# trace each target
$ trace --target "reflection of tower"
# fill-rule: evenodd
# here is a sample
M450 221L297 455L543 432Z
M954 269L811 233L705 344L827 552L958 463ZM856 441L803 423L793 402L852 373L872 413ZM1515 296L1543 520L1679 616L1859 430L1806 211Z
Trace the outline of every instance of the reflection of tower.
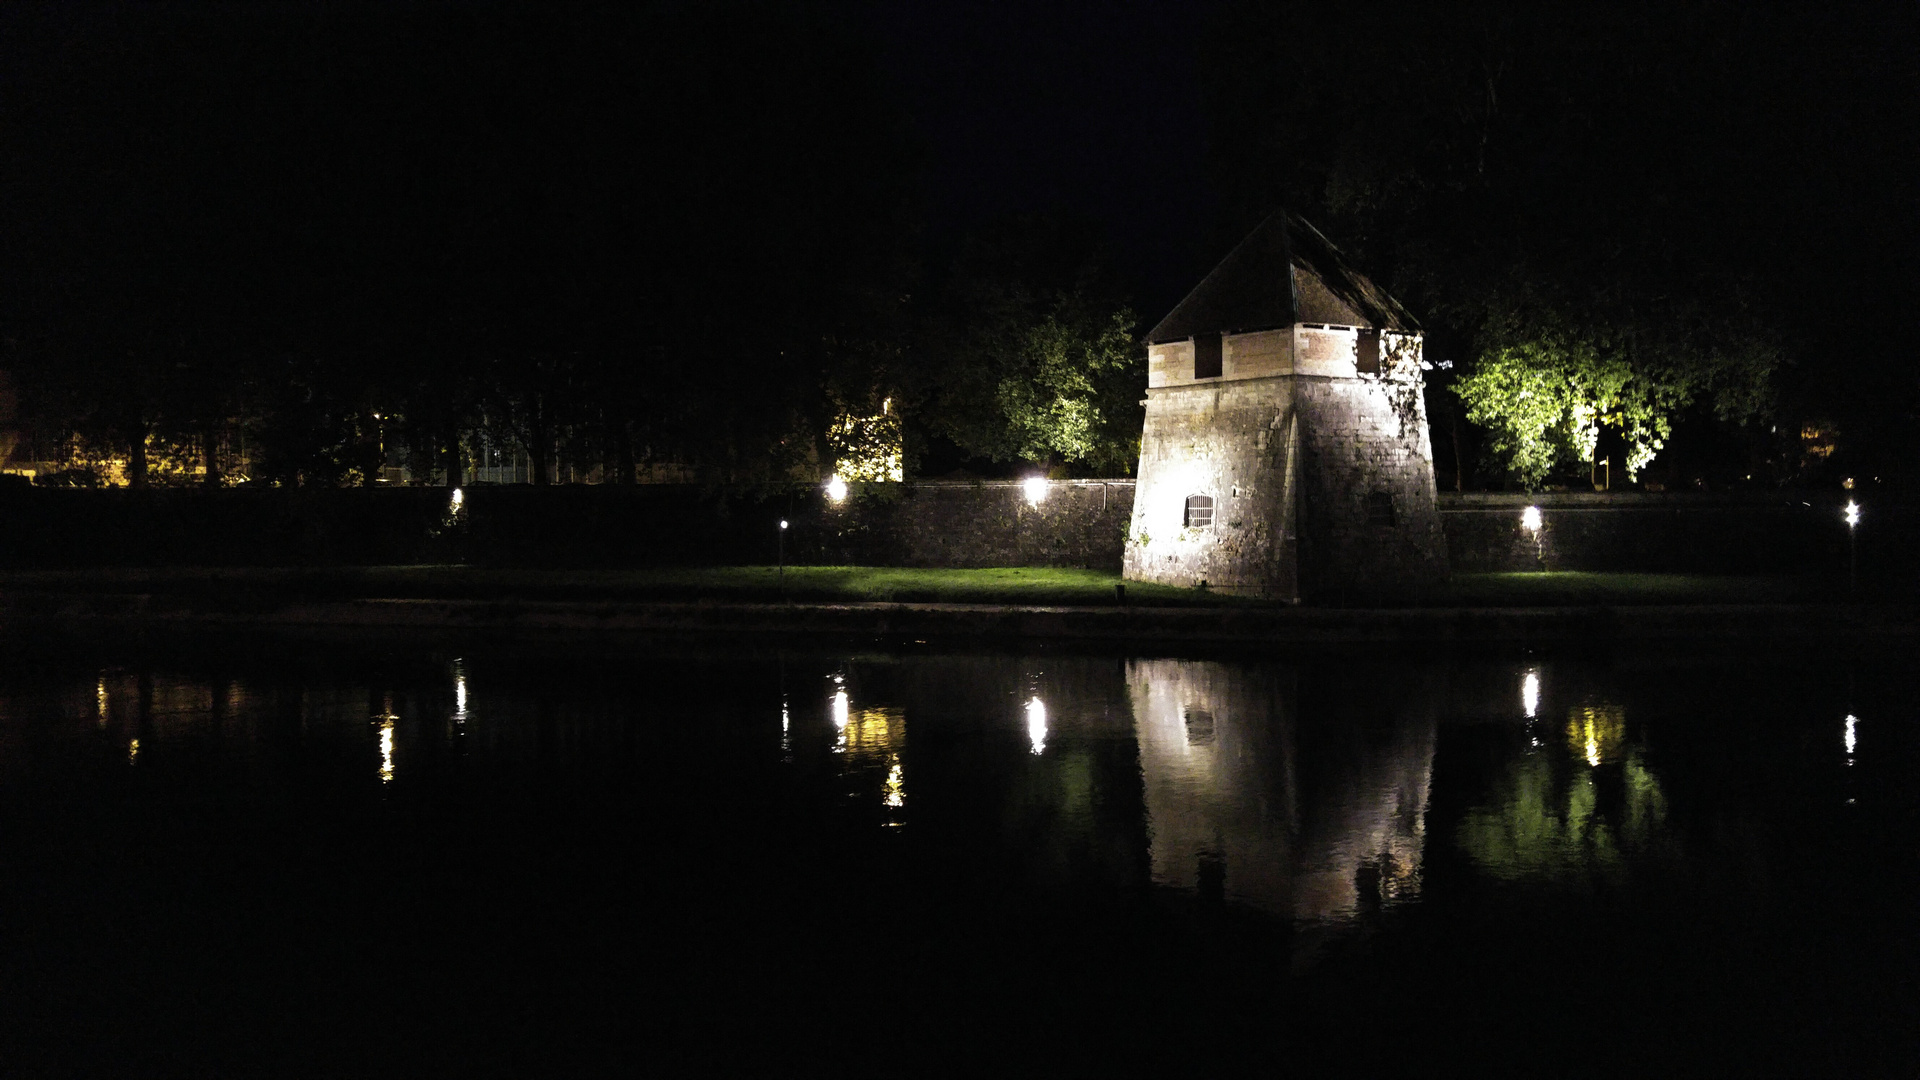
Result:
M1150 830L1154 881L1214 894L1305 920L1338 919L1417 896L1436 728L1429 708L1400 709L1395 702L1364 702L1382 708L1315 718L1339 737L1305 758L1295 748L1303 729L1293 677L1284 670L1194 661L1156 660L1128 663Z
M1196 889L1278 911L1290 907L1288 866L1291 861L1295 810L1289 766L1291 710L1281 697L1289 688L1271 673L1237 665L1171 660L1144 660L1127 664L1149 821L1152 874L1156 883Z

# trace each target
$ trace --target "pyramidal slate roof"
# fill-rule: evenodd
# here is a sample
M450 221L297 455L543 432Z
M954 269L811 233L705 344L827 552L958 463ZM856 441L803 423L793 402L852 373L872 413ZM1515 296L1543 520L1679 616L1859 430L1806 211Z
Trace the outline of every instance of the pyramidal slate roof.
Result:
M1270 216L1236 247L1209 275L1146 336L1154 344L1211 334L1251 332L1308 323L1416 331L1419 324L1398 302L1353 268L1323 235L1301 218L1283 211Z

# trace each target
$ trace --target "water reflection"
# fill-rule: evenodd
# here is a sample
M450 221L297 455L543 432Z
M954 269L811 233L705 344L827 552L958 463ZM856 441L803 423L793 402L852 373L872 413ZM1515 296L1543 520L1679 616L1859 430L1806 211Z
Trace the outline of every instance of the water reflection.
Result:
M1032 754L1037 755L1041 754L1045 747L1048 728L1046 707L1039 697L1035 696L1029 700L1025 707L1028 735Z
M657 681L686 689L669 707L576 674L563 678L511 657L422 657L403 673L330 678L283 670L195 678L141 667L77 667L59 683L57 716L117 777L137 763L142 778L317 768L365 790L369 763L385 788L408 759L408 792L425 792L456 768L481 791L529 776L631 778L751 775L760 763L779 774L737 785L762 806L831 807L832 830L903 826L911 802L914 838L936 836L1024 875L1118 890L1153 884L1323 925L1355 920L1432 896L1444 877L1582 889L1614 887L1703 843L1674 824L1672 757L1655 755L1647 739L1647 708L1619 675L1558 663L1480 665L1465 673L1436 664L1302 664L1068 657L940 656L868 655L752 661L727 660ZM1859 718L1849 711L1834 734L1831 713L1864 705L1829 696L1796 711L1803 748L1808 715L1820 743L1839 733L1849 772L1847 798L1897 746L1898 733L1883 733L1871 759L1859 758ZM488 673L478 713L467 680L475 670ZM450 693L451 723L474 742L441 739ZM20 706L0 683L0 723ZM708 708L697 725L664 722Z
M849 785L848 794L857 799L873 799L883 811L881 824L898 827L907 800L904 753L906 749L906 718L904 709L891 705L854 705L844 674L833 676L836 688L829 702L829 712L835 732L834 754L840 755L840 772Z
M1590 766L1599 766L1604 761L1618 756L1625 730L1624 713L1620 707L1607 704L1587 704L1570 711L1566 732L1569 745L1582 755Z
M382 699L380 711L371 718L377 724L380 761L378 775L383 784L390 783L394 778L395 723L399 718L393 711L392 694L387 694Z
M1299 704L1295 677L1291 672L1199 661L1153 660L1127 664L1151 838L1153 880L1257 906L1305 921L1337 920L1418 898L1435 731L1431 710L1396 708L1393 701L1372 701L1347 733L1366 736L1332 748L1308 770L1301 769L1296 746Z
M1651 869L1679 855L1678 845L1668 826L1668 800L1661 780L1647 762L1645 749L1629 739L1625 708L1617 703L1594 699L1568 709L1564 757L1549 754L1515 757L1489 783L1483 797L1463 814L1454 832L1458 846L1480 870L1498 880L1570 887L1617 886L1637 869Z

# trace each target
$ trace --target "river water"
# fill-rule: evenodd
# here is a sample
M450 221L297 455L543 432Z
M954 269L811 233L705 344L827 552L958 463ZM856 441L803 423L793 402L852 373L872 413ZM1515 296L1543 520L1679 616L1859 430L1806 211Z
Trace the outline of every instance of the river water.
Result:
M1205 1068L1230 1064L1331 1070L1911 1074L1919 1059L1916 910L1920 748L1911 665L1905 652L1487 656L1396 653L1199 657L807 647L706 650L643 642L207 640L16 641L0 671L0 997L12 1070L328 1073L746 1066L764 1070Z

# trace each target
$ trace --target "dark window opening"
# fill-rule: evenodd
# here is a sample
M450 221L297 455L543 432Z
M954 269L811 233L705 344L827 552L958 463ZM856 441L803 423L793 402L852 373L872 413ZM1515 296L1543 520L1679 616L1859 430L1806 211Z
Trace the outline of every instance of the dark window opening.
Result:
M1386 492L1377 491L1369 494L1366 501L1368 525L1392 527L1396 522L1395 508L1391 495Z
M1220 377L1223 371L1223 340L1220 334L1198 336L1194 342L1194 379Z
M1370 374L1380 374L1380 333L1377 329L1362 328L1358 330L1356 346L1356 368L1359 373Z
M1184 524L1188 527L1201 528L1210 526L1213 519L1214 501L1211 496L1195 495L1187 498L1185 506L1185 515Z
M1214 742L1215 730L1215 719L1209 711L1188 706L1184 710L1184 720L1188 745L1210 745Z

